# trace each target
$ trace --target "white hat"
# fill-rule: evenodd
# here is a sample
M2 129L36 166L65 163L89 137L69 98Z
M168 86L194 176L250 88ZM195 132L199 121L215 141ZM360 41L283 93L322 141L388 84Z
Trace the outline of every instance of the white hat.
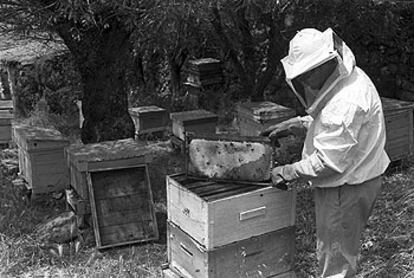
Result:
M337 54L333 47L332 38L332 29L328 29L324 32L311 28L300 30L290 42L289 55L281 60L285 70L286 78L290 80L334 58Z

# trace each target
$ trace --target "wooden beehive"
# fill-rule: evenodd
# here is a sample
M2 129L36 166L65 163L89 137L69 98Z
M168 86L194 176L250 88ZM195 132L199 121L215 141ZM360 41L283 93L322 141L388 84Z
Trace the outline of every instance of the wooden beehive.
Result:
M394 161L399 160L413 153L413 115L414 103L387 98L381 98L383 107L386 124L386 133L387 139L385 148L391 160Z
M260 132L264 130L270 126L284 121L295 116L296 114L295 110L271 102L265 101L263 102L250 102L238 104L236 109L240 135L247 136L258 136Z
M19 164L20 174L26 182L33 195L46 193L63 191L64 188L69 185L69 173L64 154L64 150L69 144L69 140L63 136L56 130L36 127L22 126L16 126L13 130L14 134L13 137L18 147L19 159Z
M3 109L5 110L0 110L0 144L6 144L12 141L12 129L13 111L7 110L9 109Z
M294 248L295 248L294 241L295 234L294 227L290 227L249 238L222 246L211 251L207 251L194 239L177 226L168 221L168 253L169 267L176 270L178 273L182 273L184 277L203 278L220 278L224 277L229 278L252 277L274 277L279 274L285 273L291 270L293 266ZM230 231L235 232L235 227Z
M223 81L223 77L222 64L219 60L211 58L202 58L204 59L191 60L189 61L187 83L193 84L197 86L206 86L216 84L221 84Z
M203 181L184 174L167 176L167 199L168 219L196 240L202 246L209 251L221 246L294 225L295 221L295 211L296 191L283 191L265 184L246 183Z
M165 131L167 128L169 119L168 116L168 112L164 109L154 105L150 106L143 106L129 109L129 112L133 121L134 121L136 132L137 135L146 134Z
M0 110L7 110L11 112L13 112L13 101L11 100L0 100Z
M67 201L77 215L84 219L92 216L96 242L99 249L138 242L148 241L158 238L158 231L154 212L152 195L147 166L149 149L146 143L129 139L112 141L83 145L72 145L67 148L66 155L70 171L71 192Z
M186 132L203 133L215 133L218 119L217 115L211 112L202 109L200 110L195 110L180 112L171 113L170 117L172 121L172 134L184 142Z

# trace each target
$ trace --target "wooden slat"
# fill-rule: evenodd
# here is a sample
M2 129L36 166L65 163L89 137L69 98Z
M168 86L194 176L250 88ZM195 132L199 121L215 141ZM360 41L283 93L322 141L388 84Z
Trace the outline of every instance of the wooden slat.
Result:
M129 211L143 208L147 206L148 202L147 196L142 194L133 194L135 195L130 195L119 197L107 199L96 199L97 210L103 214L101 215L106 215L111 213L125 211Z
M102 237L102 246L108 245L112 245L122 243L139 242L142 240L148 240L153 239L157 237L155 233L153 227L152 229L144 228L150 226L154 226L153 222L145 221L140 222L136 222L127 224L112 226L108 226L100 228Z
M258 189L258 187L253 186L247 187L249 186L246 186L242 187L228 188L227 190L223 190L217 191L209 195L204 195L203 198L204 199L208 201L212 201L221 199L239 194L244 193Z
M215 194L217 190L220 190L232 188L239 188L242 186L238 185L231 185L225 186L225 185L214 182L211 183L205 186L197 188L193 190L192 191L201 197L211 194Z
M150 215L148 205L142 204L142 207L138 210L120 211L116 212L108 213L104 215L98 210L99 223L100 227L116 226L133 223L137 223L139 221L151 221L152 219ZM142 217L142 215L145 216L147 217ZM102 228L101 231L102 234Z

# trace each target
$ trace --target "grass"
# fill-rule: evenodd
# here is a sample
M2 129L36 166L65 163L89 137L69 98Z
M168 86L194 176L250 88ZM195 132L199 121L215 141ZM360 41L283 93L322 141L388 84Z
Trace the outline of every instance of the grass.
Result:
M161 265L167 261L166 226L166 202L164 176L182 170L182 156L172 152L164 152L163 156L156 158L151 165L150 171L157 212L157 217L161 236L158 242L133 245L101 252L96 250L92 231L88 229L83 231L82 236L73 242L59 245L42 243L36 237L35 228L44 221L66 210L65 201L45 199L31 205L26 203L12 186L11 181L17 174L8 172L3 167L1 173L0 196L0 277L161 277ZM414 164L409 161L405 167L394 168L386 174L382 191L363 237L358 277L374 278L391 277L405 278L414 277ZM298 193L297 214L295 271L299 277L314 277L316 273L315 233L312 191L309 187L301 187ZM0 154L2 160L16 156L16 151L3 150Z

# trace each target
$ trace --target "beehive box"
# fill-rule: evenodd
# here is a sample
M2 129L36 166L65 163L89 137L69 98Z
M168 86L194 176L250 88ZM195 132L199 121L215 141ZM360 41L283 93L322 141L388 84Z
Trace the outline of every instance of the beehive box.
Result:
M203 181L184 174L178 174L167 177L167 200L168 219L192 237L208 251L224 245L294 225L295 221L296 191L284 191L271 187L269 183L248 183Z
M158 239L158 232L147 166L144 165L127 168L103 170L96 170L92 171L87 174L88 185L90 196L92 219L97 247L101 249L106 248L134 243L149 241Z
M295 242L295 235L294 226L260 235L239 241L208 251L189 235L172 223L168 221L168 252L167 250L169 264L171 269L176 269L178 273L182 273L184 277L203 278L220 278L224 277L229 278L252 277L277 277L276 275L285 273L291 270L293 265ZM235 232L235 227L231 231Z
M145 106L128 109L131 117L134 122L137 136L138 135L152 133L157 132L161 132L167 130L168 123L169 119L168 118L168 114L166 110L157 106L151 105L153 106Z
M13 112L5 109L6 110L0 110L0 144L6 144L12 141L12 128Z
M292 109L271 102L266 101L262 102L250 102L238 104L236 109L240 135L247 136L258 136L260 132L264 130L270 126L284 121L289 119L295 116L296 112Z
M187 82L194 85L199 86L205 86L222 83L223 81L222 63L219 60L211 58L202 58L204 59L191 60L189 61Z
M413 153L413 115L414 103L387 98L381 98L383 107L386 124L386 133L387 139L385 148L391 160L394 161L399 160Z
M70 199L70 204L74 210L79 215L86 214L90 214L89 193L87 178L88 172L99 170L118 169L142 165L148 162L146 155L148 151L145 143L129 139L111 141L82 145L70 145L66 150L66 161L70 171L70 184L73 190L74 199Z
M211 112L204 110L190 110L192 111L177 112L169 114L172 121L172 129L173 135L183 141L185 140L185 132L192 132L196 133L200 132L205 133L215 133L216 128L218 119L217 115Z
M189 173L195 176L218 179L246 181L269 181L272 167L272 158L273 150L269 138L259 137L253 137L226 135L197 134L198 137L193 137L188 144L188 169Z
M63 136L57 130L36 127L22 126L17 126L13 129L14 135L14 139L18 147L20 175L23 177L27 184L28 188L32 190L32 194L39 194L62 191L65 187L69 185L69 173L64 154L64 148L69 145L69 140Z
M0 110L7 110L11 112L13 112L13 101L11 100L0 100Z

